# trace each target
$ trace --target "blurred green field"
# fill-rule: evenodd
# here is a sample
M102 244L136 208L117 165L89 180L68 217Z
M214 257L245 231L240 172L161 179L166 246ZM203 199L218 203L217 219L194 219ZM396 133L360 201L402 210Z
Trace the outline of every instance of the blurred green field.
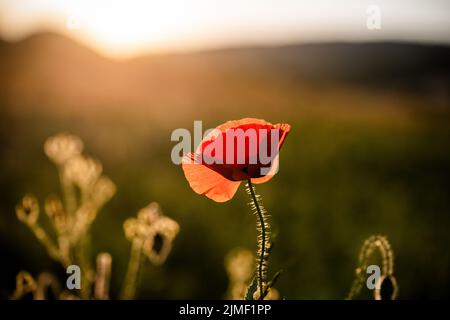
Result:
M416 106L420 102L398 97L392 101L401 105L395 109L390 106L368 109L357 106L359 101L351 90L344 94L319 97L330 107L316 108L298 101L298 109L283 104L278 111L272 110L247 114L245 110L236 110L226 117L210 115L205 123L211 127L228 119L252 116L291 123L293 129L282 151L279 175L268 184L257 186L275 225L276 241L271 271L284 270L277 289L288 299L339 299L345 297L351 285L358 251L363 240L372 234L388 235L395 253L395 271L400 287L400 298L439 298L447 295L449 279L448 229L449 221L450 130L447 112L426 111ZM113 255L112 297L116 296L125 272L130 244L124 237L122 222L152 201L158 201L166 214L180 223L181 231L174 244L173 252L164 266L156 268L147 263L144 268L139 298L222 298L228 285L223 260L227 252L238 245L255 249L255 220L246 204L248 200L242 185L235 199L221 205L196 194L189 187L180 168L170 162L170 151L174 144L170 139L171 130L180 127L191 128L196 117L187 118L171 126L155 123L149 118L119 115L108 115L71 118L41 114L23 115L10 114L2 138L0 237L2 250L8 259L3 261L2 291L4 295L13 290L15 273L24 268L34 274L44 270L52 270L62 275L62 271L47 255L28 229L16 220L14 207L24 193L32 192L42 200L49 194L59 192L56 170L43 154L42 145L47 137L59 131L75 133L84 139L87 153L102 161L105 173L118 185L118 192L97 218L92 230L93 254L105 250ZM339 105L339 111L334 113L332 105ZM340 105L354 102L347 107Z
M2 271L0 275L0 298L7 298L13 290L16 273L24 269L35 275L47 269L65 279L64 269L51 260L29 230L17 220L14 210L16 204L25 193L34 193L42 202L48 194L60 193L57 172L42 150L46 138L60 131L79 135L85 143L85 153L101 161L105 172L117 185L117 193L101 212L92 228L92 260L98 252L110 252L113 257L111 297L117 298L127 266L130 244L124 237L122 222L152 201L159 202L166 215L179 222L181 229L167 262L161 268L145 263L138 298L224 298L228 283L223 261L227 252L238 246L254 250L256 246L255 217L251 215L243 185L231 201L219 204L193 192L185 179L181 168L171 163L170 152L175 143L170 140L171 132L177 128L193 129L193 120L203 120L205 130L229 120L249 117L262 118L273 123L286 122L293 128L283 147L278 175L268 183L257 187L272 218L276 239L270 267L271 273L284 269L276 288L288 299L342 299L346 297L354 276L358 252L363 240L373 234L387 235L395 253L395 272L400 288L399 299L444 298L449 296L450 257L448 252L450 217L450 112L448 96L439 95L442 81L425 93L410 86L402 88L387 66L392 59L395 66L404 54L388 59L361 73L376 84L338 79L329 82L330 75L309 80L300 78L293 68L262 64L248 65L249 58L209 60L201 55L192 60L188 57L156 58L148 65L139 60L126 63L107 61L98 62L99 57L62 46L66 60L58 60L53 46L37 45L35 40L17 45L20 55L4 44L1 51L7 76L1 77L0 106L0 251L2 255ZM414 69L413 78L423 74L422 69ZM318 64L323 69L334 70L332 65ZM348 66L337 63L334 67L349 70ZM419 52L415 64L424 56Z

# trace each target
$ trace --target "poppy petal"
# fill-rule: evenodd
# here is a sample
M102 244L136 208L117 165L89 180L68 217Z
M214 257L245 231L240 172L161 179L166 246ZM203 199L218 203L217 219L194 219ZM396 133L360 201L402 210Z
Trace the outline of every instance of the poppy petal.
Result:
M278 170L278 159L279 155L277 155L273 161L271 166L267 174L261 177L257 178L251 178L251 182L255 184L261 184L267 182L273 178L277 172Z
M279 150L280 150L288 133L290 132L291 126L283 123L284 124L277 124L273 127L280 129L282 131L282 135L279 140L278 149Z
M202 164L196 163L194 154L188 154L183 157L182 166L185 176L193 190L198 194L205 195L209 198L217 202L224 202L230 200L236 192L240 184L240 181L232 181L227 179L220 174Z
M225 131L229 129L234 128L234 129L244 125L257 125L268 126L272 126L272 124L261 119L251 118L243 118L245 119L235 120L229 121L223 124L218 126L219 127L215 128L221 131Z
M279 152L272 163L272 166L269 171L266 175L259 178L253 178L251 179L252 183L259 184L261 184L267 182L273 178L276 173L277 173L278 169L275 165L278 166L279 156ZM276 124L274 127L279 129L282 133L281 138L280 136L278 147L278 151L280 150L288 133L290 132L290 125L286 124Z

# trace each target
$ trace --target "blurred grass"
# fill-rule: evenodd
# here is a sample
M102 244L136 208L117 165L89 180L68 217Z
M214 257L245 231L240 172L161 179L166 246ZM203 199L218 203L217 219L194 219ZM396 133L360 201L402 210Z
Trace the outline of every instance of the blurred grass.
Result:
M308 93L297 93L290 87L280 87L278 94L258 92L268 96L260 109L256 97L224 96L224 101L208 103L208 99L181 117L162 123L147 110L136 113L88 112L72 114L2 111L1 150L0 245L2 252L1 294L5 296L14 289L14 275L21 269L29 270L33 274L48 269L63 275L63 271L51 261L29 231L15 219L14 207L24 193L33 192L42 201L48 194L59 192L56 172L42 151L42 144L48 136L60 131L70 132L80 136L86 144L86 153L100 160L104 166L104 171L118 186L118 193L100 214L93 226L93 253L107 251L113 255L112 297L116 297L126 269L130 244L124 237L122 225L124 220L152 201L159 201L166 215L179 222L182 230L175 241L173 250L165 265L157 268L145 263L139 298L222 298L227 288L227 280L223 260L227 252L237 245L255 249L255 218L249 212L247 196L241 187L234 199L224 204L215 203L205 197L196 195L189 187L180 168L170 162L170 151L174 144L169 140L172 129L182 127L192 130L193 120L204 120L204 128L213 127L227 120L249 116L291 124L293 129L282 150L279 175L269 183L257 187L273 220L277 235L271 268L272 274L279 269L285 269L277 288L287 299L340 299L345 297L353 279L359 248L365 238L372 234L387 235L395 253L395 273L400 286L400 298L441 298L449 295L449 244L450 119L448 110L428 108L426 99L406 95L369 91L356 87L342 89L318 88ZM171 108L166 109L170 119Z

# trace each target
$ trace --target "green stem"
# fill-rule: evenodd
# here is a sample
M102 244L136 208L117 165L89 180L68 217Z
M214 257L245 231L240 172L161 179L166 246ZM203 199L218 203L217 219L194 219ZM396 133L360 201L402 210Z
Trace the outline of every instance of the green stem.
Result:
M259 300L263 300L264 298L263 294L264 290L263 285L263 260L265 257L266 237L266 233L264 220L263 215L258 202L256 196L253 185L250 179L248 179L248 185L253 202L255 206L259 221L260 221L262 235L262 239L261 250L258 268L259 287L260 295Z

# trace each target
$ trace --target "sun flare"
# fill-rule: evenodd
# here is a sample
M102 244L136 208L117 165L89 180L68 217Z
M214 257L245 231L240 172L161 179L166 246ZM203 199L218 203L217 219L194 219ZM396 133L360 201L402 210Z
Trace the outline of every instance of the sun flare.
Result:
M87 1L77 2L76 7L70 5L66 7L68 30L79 31L84 37L94 40L102 47L107 49L114 55L127 55L150 46L157 48L170 41L187 33L195 27L193 23L187 23L186 16L193 21L199 21L202 11L188 6L182 2L176 2L175 6L173 2L151 1L138 1L99 1L95 2Z

